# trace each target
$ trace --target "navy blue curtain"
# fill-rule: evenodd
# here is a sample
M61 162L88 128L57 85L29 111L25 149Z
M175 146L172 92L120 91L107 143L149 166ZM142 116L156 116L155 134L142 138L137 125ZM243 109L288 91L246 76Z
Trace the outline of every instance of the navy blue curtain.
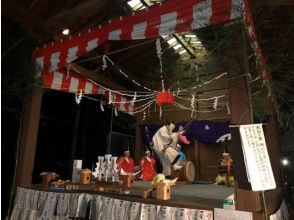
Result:
M204 120L195 120L190 123L188 122L182 122L176 123L176 127L174 130L174 132L178 131L180 125L184 127L188 124L188 125L184 130L186 131L185 134L189 141L191 141L194 139L207 144L213 144L231 139L231 136L229 128L229 122L216 122ZM152 146L152 138L158 129L163 126L163 122L162 124L146 124L140 125L142 139L145 146Z

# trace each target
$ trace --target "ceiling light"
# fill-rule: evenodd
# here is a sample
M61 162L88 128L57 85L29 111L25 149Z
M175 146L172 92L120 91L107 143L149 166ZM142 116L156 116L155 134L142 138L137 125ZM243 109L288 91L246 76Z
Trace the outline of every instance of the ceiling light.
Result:
M188 38L196 38L196 35L194 34L186 34L185 37Z
M66 28L62 30L62 34L64 35L68 35L69 34L69 30L70 29Z
M127 2L130 7L133 8L137 5L141 3L141 1L139 0L132 0Z
M166 42L171 45L172 44L176 42L177 40L175 38L172 38Z
M282 162L283 165L286 166L290 163L289 162L287 159L283 159Z
M142 7L139 8L139 10L145 9L146 8L142 3Z
M201 44L201 42L199 41L192 41L189 43L196 44Z
M174 48L173 46L174 50L176 50L182 47L182 45L180 44L175 45Z
M180 56L181 55L185 53L186 53L188 52L184 49L180 51L179 52Z

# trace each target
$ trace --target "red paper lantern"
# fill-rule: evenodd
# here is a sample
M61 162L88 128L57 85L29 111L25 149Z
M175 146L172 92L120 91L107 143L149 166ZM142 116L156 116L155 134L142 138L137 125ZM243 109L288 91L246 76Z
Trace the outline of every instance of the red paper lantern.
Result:
M163 103L174 103L175 101L175 97L168 91L162 91L164 92L160 92L158 93L156 99L157 97L157 103L160 107Z

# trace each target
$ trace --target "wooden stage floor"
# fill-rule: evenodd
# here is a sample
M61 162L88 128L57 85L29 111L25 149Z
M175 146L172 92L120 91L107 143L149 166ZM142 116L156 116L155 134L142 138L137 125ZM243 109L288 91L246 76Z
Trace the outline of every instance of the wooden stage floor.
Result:
M191 183L183 184L180 183L175 186L172 186L171 191L171 200L165 201L159 201L154 198L142 199L144 200L148 200L148 203L154 203L162 205L182 207L188 208L203 209L207 209L211 210L214 208L223 208L223 200L227 197L234 193L234 187L227 187L222 185L206 184L189 184ZM147 186L151 183L140 181L135 181L133 186ZM132 196L131 193L135 194L137 192L131 192L127 196Z

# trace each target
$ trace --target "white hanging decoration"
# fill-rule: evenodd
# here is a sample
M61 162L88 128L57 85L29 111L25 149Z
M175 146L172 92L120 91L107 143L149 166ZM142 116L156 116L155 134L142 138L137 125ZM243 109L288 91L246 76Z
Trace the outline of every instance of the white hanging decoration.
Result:
M162 108L160 107L159 111L160 110L159 114L159 118L161 121L162 113Z
M118 116L118 113L117 108L114 108L114 112L116 117Z
M193 117L195 109L195 96L196 95L192 94L191 105L191 110L192 108L191 115L191 119Z
M160 65L160 73L164 72L163 71L162 62L162 50L160 40L160 39L159 37L156 41L156 49L157 55L159 59Z
M42 68L41 65L36 64L36 73L35 78L40 78L41 77L42 71L41 72Z
M216 110L218 105L218 97L216 97L214 101L213 107L215 111Z
M180 84L178 80L177 82L178 87L177 90L177 95L179 95L180 91Z
M271 89L269 85L267 85L268 95L269 98L272 94Z
M133 106L135 101L136 101L137 97L137 93L135 91L134 96L131 102L132 102Z
M103 61L102 70L105 70L107 67L106 55L103 55L102 60Z
M112 93L110 89L109 92L109 99L108 104L111 104L112 102Z
M81 89L79 95L77 91L77 93L75 93L75 100L77 104L80 104L83 94L82 90Z
M200 82L199 81L199 75L200 74L196 73L196 83Z
M146 112L144 110L143 114L143 118L142 121L144 121L146 117Z
M227 114L230 115L230 108L227 102L226 106L227 110Z
M128 75L125 73L120 69L119 68L119 72L125 77L128 78Z
M104 111L104 107L102 101L100 103L100 108L103 113Z
M162 91L164 92L165 91L164 80L162 75L161 76Z

